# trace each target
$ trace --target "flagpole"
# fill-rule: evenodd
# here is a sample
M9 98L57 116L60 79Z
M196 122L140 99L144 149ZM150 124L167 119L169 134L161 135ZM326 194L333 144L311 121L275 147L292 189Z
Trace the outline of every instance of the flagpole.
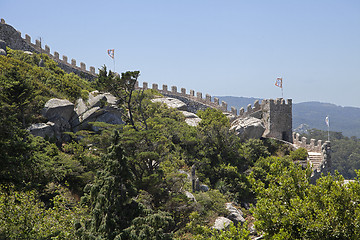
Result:
M282 82L283 84L282 77L278 77L276 80L275 85L276 86L280 88L281 88L282 97L283 99L283 86Z
M325 120L328 130L328 141L330 141L329 130L330 126L329 117L328 115Z
M328 141L330 141L329 132L329 123L328 126Z

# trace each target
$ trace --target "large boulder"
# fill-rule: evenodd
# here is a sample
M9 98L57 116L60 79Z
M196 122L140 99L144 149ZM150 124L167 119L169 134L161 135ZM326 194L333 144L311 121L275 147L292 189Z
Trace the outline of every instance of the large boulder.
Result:
M225 205L227 210L229 211L229 215L226 217L231 220L236 224L241 223L241 224L245 222L242 211L238 209L231 203L226 203Z
M230 219L223 217L218 217L215 221L214 226L213 224L213 228L218 230L222 230L228 227L232 222Z
M173 108L180 110L187 111L187 105L183 102L177 99L168 97L164 97L166 98L158 98L152 99L152 102L158 102L166 104L168 107Z
M42 111L42 115L46 118L50 120L61 118L68 122L74 113L74 104L69 101L65 99L61 99L53 98L48 101Z
M245 118L239 118L233 121L231 124L230 130L235 130L235 132L240 138L244 139L248 139L252 138L259 139L263 134L265 130L265 126L261 120L253 117L247 117Z

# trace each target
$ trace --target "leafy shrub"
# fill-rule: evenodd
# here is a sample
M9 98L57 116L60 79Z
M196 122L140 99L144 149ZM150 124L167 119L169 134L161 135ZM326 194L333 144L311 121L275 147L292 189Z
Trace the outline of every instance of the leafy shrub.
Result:
M291 152L290 154L290 158L294 161L295 160L306 160L308 156L308 153L306 149L304 148L300 148L296 149L297 150Z

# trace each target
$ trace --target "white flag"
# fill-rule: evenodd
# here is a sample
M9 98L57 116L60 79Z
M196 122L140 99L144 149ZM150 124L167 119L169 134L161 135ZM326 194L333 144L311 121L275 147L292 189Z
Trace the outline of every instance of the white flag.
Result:
M329 128L329 118L328 115L325 119L326 124Z

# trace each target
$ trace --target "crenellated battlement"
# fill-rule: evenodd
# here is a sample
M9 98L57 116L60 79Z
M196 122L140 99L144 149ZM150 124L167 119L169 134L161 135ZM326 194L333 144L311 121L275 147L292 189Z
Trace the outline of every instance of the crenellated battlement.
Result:
M227 113L231 114L235 117L245 117L250 116L255 113L261 111L265 106L270 104L273 108L277 106L281 106L292 107L292 100L288 98L287 102L283 99L266 99L261 101L261 105L259 100L256 100L253 105L249 104L245 110L243 107L238 110L235 106L231 106L229 111L228 109L228 104L224 101L220 101L218 97L213 97L209 94L205 94L205 95L201 92L196 92L192 89L188 91L184 88L179 88L176 86L171 86L170 88L165 84L160 88L158 84L152 83L151 89L158 91L163 94L170 94L174 96L183 97L199 102L206 105L220 110ZM139 81L136 84L136 89L150 89L149 83L145 82L141 83L144 85L141 88L139 85Z
M234 115L235 117L237 114L237 110L235 107L231 107L231 111L229 112L228 109L228 105L226 102L222 101L221 100L221 104L219 99L208 94L205 94L205 98L202 92L196 92L193 90L189 90L188 94L186 88L179 88L176 86L171 86L169 90L168 85L163 84L161 89L158 84L153 83L151 89L155 90L161 93L161 94L168 95L176 96L186 98L203 104L210 107L218 109L224 112L230 113ZM150 85L146 82L142 82L143 86L141 87L140 88L138 81L135 86L137 90L138 89L150 89L149 86Z
M331 145L330 141L325 141L324 143L320 140L311 139L309 144L306 137L301 137L300 139L300 134L293 132L293 146L296 148L305 148L308 153L307 163L308 162L313 170L312 175L313 182L314 181L321 176L321 173L325 173L330 170L331 164Z
M27 51L32 50L39 53L44 53L48 55L52 59L62 65L64 65L77 71L84 72L82 73L88 74L94 77L96 76L95 67L91 66L86 70L86 65L83 61L78 65L76 59L71 59L70 63L68 62L68 58L66 55L62 55L62 59L60 59L60 54L55 50L52 55L49 45L42 46L40 40L36 39L34 43L31 42L31 37L26 33L23 39L21 32L14 29L13 31L16 31L15 34L13 33L7 34L10 35L9 44L10 48ZM12 28L10 25L6 24L5 20L1 17L0 24L8 26ZM19 39L13 39L19 37L15 36L17 31L18 36L27 44L22 43L19 43ZM7 33L11 32L11 29L6 29ZM14 43L14 46L10 45ZM29 46L25 46L26 44Z
M283 105L291 106L292 104L292 99L287 99L287 102L285 99L281 98L276 98L278 99L264 99L262 102L262 104L269 104L275 107L278 106L285 106Z
M95 67L91 66L87 69L86 70L86 65L84 62L80 62L78 66L76 59L71 59L71 62L68 62L68 58L66 55L62 55L62 59L60 59L60 54L56 51L54 51L51 55L50 47L46 44L43 49L41 43L37 38L33 44L31 41L31 37L27 34L25 34L25 38L23 38L26 42L36 49L38 52L47 54L48 56L57 62L60 62L73 68L77 69L81 71L86 72L95 76L96 75L95 71ZM21 36L21 32L18 32L20 35Z
M308 145L307 140L307 138L305 137L301 137L300 139L300 134L298 133L293 132L293 144L297 147L301 147L306 149L307 151L312 152L316 152L320 153L322 150L322 140L315 141L317 140L314 139L310 139L310 143Z

